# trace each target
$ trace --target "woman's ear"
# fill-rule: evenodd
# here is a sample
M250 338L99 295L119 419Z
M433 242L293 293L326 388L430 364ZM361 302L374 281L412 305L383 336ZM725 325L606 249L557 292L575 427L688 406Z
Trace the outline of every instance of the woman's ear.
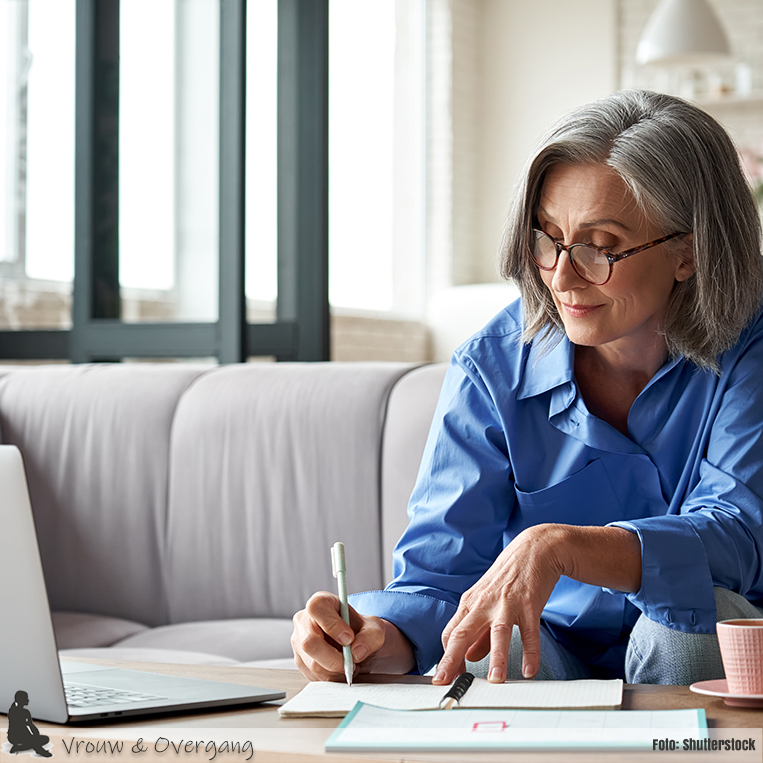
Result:
M675 279L680 282L686 280L694 274L695 270L695 266L693 240L693 233L688 233L681 241L682 246L677 255L678 256L675 275Z

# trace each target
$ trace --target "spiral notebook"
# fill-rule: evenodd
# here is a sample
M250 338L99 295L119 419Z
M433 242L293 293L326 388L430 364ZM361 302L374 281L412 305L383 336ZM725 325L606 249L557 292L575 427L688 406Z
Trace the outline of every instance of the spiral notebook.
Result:
M501 684L492 684L483 679L475 678L456 705L460 708L596 709L611 710L619 708L622 703L623 683L621 679L605 680L590 679L563 681L514 681ZM298 694L278 709L283 718L312 717L343 717L353 709L358 702L394 710L440 710L450 688L428 684L378 683L354 683L351 687L343 683L311 682Z

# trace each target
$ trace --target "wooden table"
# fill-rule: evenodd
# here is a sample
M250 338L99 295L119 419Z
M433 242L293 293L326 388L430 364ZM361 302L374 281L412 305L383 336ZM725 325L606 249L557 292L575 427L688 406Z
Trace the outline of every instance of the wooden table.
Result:
M454 763L477 760L481 762L512 761L531 763L621 761L636 763L670 759L682 763L697 761L763 761L763 710L728 708L721 700L692 693L687 687L668 686L625 685L623 710L654 710L688 708L704 708L713 733L741 736L721 729L745 729L745 736L757 737L756 753L658 752L501 753L393 754L326 754L323 750L324 741L338 724L338 719L280 719L277 710L280 701L238 709L199 712L142 719L129 719L83 728L46 725L44 729L54 743L54 754L68 760L102 762L112 759L137 763L200 763L209 759L203 748L198 755L177 754L171 749L160 754L151 747L166 730L193 740L250 740L255 752L247 763L275 762L280 763L352 763L363 761L446 761ZM289 699L307 683L297 671L257 669L240 667L156 664L128 664L99 660L92 662L170 674L282 689ZM98 739L127 740L121 756L67 752L60 747L63 739L69 746L72 736L79 740ZM249 755L241 754L220 755L215 758L215 763L243 763ZM135 742L142 736L147 751L140 754L130 753L128 742ZM0 752L0 763L25 763L25 759ZM394 681L427 682L431 679L415 676L394 676ZM391 678L378 676L373 681L385 681Z

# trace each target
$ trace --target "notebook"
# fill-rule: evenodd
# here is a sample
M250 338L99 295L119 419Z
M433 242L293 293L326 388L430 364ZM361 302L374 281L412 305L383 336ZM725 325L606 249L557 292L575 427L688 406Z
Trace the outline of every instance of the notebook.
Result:
M421 752L448 751L556 750L563 751L612 749L619 750L655 750L655 742L670 739L676 740L676 750L685 749L683 740L694 739L702 750L702 740L709 738L704 709L690 709L651 711L526 710L465 710L411 712L385 709L359 703L325 742L326 752L401 751Z
M623 680L520 681L494 684L476 677L458 702L458 708L561 708L615 709L622 705ZM279 708L279 714L285 718L310 717L342 717L351 711L358 702L395 710L434 710L442 707L442 701L449 688L430 684L378 683L354 683L351 687L344 683L324 682L311 682L298 694Z
M160 674L59 660L22 458L16 446L1 445L0 454L0 607L3 614L0 630L0 712L5 713L14 702L16 693L23 690L29 697L28 710L35 720L63 723L98 720L114 717L263 702L285 697L285 692L240 685L166 676Z

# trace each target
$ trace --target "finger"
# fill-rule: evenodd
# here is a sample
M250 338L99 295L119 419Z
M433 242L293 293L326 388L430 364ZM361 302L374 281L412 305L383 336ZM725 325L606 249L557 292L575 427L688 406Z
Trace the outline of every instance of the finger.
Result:
M309 669L315 672L326 671L330 673L338 673L343 671L343 659L341 649L326 640L326 634L318 623L308 614L305 609L295 615L293 619L294 625L291 642L294 653L300 656Z
M490 631L486 630L474 644L469 649L466 654L466 659L470 661L475 662L480 660L487 656L490 651Z
M486 626L480 626L478 631L473 618L467 617L457 626L450 633L447 646L439 663L433 684L451 683L459 673L463 671L466 652L482 635Z
M441 637L441 642L445 651L447 648L451 633L463 620L469 613L469 610L462 604L459 605L456 613L451 619L443 630Z
M350 621L355 635L352 646L353 661L358 665L377 652L383 646L385 638L385 631L380 619L376 617L361 615L351 608L350 613Z
M344 646L352 643L354 636L353 630L342 618L340 614L340 601L337 596L328 592L318 592L312 595L306 605L305 610L310 617L317 623L321 630L338 644Z
M503 683L506 679L508 660L508 656L513 626L511 622L497 622L492 625L490 631L490 665L488 675L488 680L492 683Z
M319 680L311 669L307 667L305 663L302 659L300 655L295 652L294 655L294 663L297 668L308 680L313 681Z
M294 657L294 661L297 668L303 675L311 681L346 681L344 673L332 673L325 670L320 666L308 659L307 662L303 660L301 655L295 653Z
M330 680L330 674L306 654L301 651L298 621L300 617L304 613L297 613L294 618L295 626L295 630L292 634L291 641L294 657L294 662L297 669L311 681L317 681Z
M541 652L540 642L539 621L528 624L519 624L523 650L523 667L522 671L525 678L533 678L537 673L539 669Z

